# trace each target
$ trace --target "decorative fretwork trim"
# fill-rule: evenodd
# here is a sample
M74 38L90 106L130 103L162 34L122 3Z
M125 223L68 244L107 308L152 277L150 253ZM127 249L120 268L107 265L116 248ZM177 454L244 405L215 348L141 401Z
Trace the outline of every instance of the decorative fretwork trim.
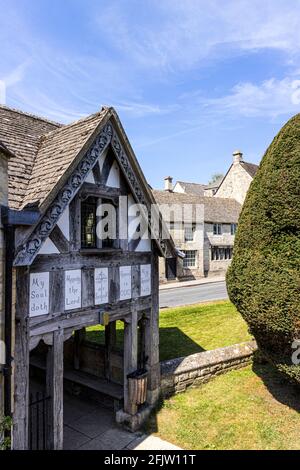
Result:
M138 179L124 150L116 132L113 129L113 134L111 144L116 156L116 158L123 172L126 176L131 190L136 199L140 204L144 205L147 209L147 214L145 214L146 219L148 219L148 226L150 231L152 226L151 215L151 202L146 200L145 198ZM161 238L154 237L158 243L160 247L161 252L167 257L171 255L169 247L169 243ZM161 214L159 214L159 218L161 219Z
M59 218L67 206L78 192L88 173L94 166L103 152L111 142L113 130L111 123L109 121L105 126L95 140L93 144L79 164L64 186L59 192L54 201L24 244L18 250L14 262L14 266L23 266L30 265L37 254L43 243L48 237L58 221Z

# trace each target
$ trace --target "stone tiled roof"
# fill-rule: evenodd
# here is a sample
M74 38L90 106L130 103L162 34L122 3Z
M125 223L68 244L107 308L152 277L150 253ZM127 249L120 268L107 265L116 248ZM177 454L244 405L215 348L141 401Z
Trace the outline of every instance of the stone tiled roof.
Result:
M22 206L38 202L38 204L44 201L48 194L55 186L79 153L103 119L107 113L108 108L102 109L102 111L60 128L47 134L41 138L39 147L24 200Z
M0 141L14 155L9 161L9 206L14 209L21 209L29 205L35 205L40 206L73 161L86 142L91 136L110 108L104 108L99 112L68 125L59 124L46 119L0 105Z
M213 197L201 197L189 194L172 192L172 191L153 190L153 194L158 205L167 204L176 204L183 205L187 204L196 205L203 205L204 209L204 221L208 222L223 223L237 223L242 206L234 199Z
M223 180L224 177L222 176L212 183L205 185L205 188L203 189L213 189L218 188Z
M181 185L186 193L188 194L192 194L200 196L203 196L204 194L204 189L206 186L206 185L198 183L194 183L179 181L176 182Z
M242 165L242 166L248 173L253 179L259 167L255 164L242 161L240 164Z
M25 196L26 190L31 174L35 157L37 153L41 136L46 133L55 129L59 128L59 124L28 114L4 106L0 106L0 140L9 151L13 153L16 157L10 158L8 171L9 181L9 203L12 208L17 209L20 207Z

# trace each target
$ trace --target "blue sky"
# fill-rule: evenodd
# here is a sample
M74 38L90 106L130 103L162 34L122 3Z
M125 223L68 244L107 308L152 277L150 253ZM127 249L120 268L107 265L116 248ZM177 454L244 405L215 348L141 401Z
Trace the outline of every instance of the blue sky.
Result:
M0 0L0 79L6 83L6 104L62 122L70 122L98 110L102 104L114 106L119 114L129 138L147 178L154 187L162 187L163 177L170 174L176 180L207 182L214 172L225 172L231 162L231 152L237 148L243 150L246 161L258 162L272 139L286 120L300 111L300 1L264 0L109 0Z

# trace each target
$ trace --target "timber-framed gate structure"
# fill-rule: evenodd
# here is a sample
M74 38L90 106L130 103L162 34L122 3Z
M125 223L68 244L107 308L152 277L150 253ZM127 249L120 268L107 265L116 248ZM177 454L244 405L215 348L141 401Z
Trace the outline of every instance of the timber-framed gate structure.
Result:
M139 427L158 399L160 383L159 344L158 256L173 257L177 255L172 240L163 240L161 222L155 236L146 211L155 202L115 111L111 108L106 108L97 116L93 130L54 184L37 204L31 203L21 210L23 215L35 213L30 227L21 222L15 229L14 262L12 272L12 313L14 321L13 380L13 449L28 449L30 445L29 423L31 386L30 373L32 353L42 344L44 353L41 357L45 380L45 396L49 397L43 405L47 407L47 449L63 449L63 425L65 348L68 342L73 344L74 368L80 369L80 346L85 328L101 324L105 329L105 355L108 366L116 338L116 321L124 322L124 335L122 361L122 385L123 394L122 407L116 411L116 420L133 430ZM82 245L83 230L87 229L85 242L90 243L91 233L88 218L84 229L83 204L87 201L109 201L116 209L118 219L120 212L120 196L128 197L126 237L117 236L117 240L107 245L96 242L93 246ZM129 392L129 376L143 366L147 390L145 403L138 404ZM129 208L136 203L141 205L142 216L146 222L149 239L132 238L132 215ZM63 152L72 138L72 125L53 130L53 136L69 134L62 144L63 150L56 148L52 141L51 153ZM37 190L32 192L33 196L43 192L43 178L41 174ZM74 124L77 130L78 125L85 126L87 119ZM112 371L107 378L114 377Z

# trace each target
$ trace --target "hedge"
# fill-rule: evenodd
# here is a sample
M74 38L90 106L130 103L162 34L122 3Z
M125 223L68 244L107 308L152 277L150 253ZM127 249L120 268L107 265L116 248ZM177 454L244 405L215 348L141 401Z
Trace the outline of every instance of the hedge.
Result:
M233 260L227 274L227 285L230 299L246 321L261 350L277 368L300 383L300 366L292 364L292 343L294 339L300 339L300 113L288 121L274 139L264 156L247 194L240 217L234 247Z

